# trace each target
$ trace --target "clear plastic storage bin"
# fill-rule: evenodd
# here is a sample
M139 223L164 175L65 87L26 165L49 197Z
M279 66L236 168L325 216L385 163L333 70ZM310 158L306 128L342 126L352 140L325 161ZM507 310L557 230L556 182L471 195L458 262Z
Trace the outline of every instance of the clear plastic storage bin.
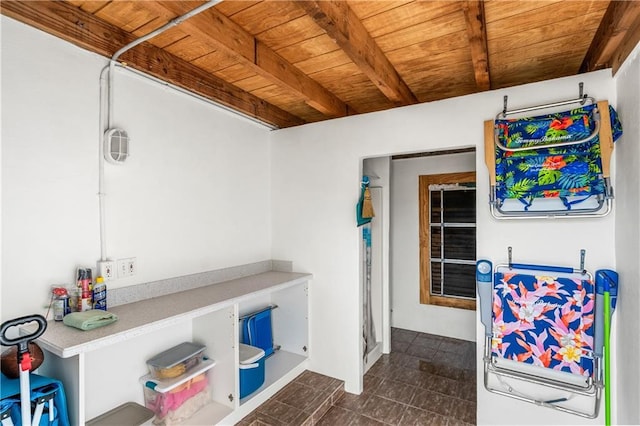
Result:
M203 359L206 346L189 342L184 342L165 351L155 356L147 361L148 368L151 376L156 379L168 379L180 376L201 363Z
M145 406L154 412L156 419L153 423L162 423L166 425L177 423L189 418L196 412L211 401L208 376L207 371L215 365L215 361L206 359L197 366L189 370L189 372L175 378L163 379L155 379L149 375L144 376L140 380L144 387Z

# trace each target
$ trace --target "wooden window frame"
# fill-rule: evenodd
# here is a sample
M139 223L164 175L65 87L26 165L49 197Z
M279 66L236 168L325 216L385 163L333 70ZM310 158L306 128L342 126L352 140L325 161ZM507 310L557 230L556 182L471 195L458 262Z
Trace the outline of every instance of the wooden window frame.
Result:
M472 310L476 310L476 300L461 299L453 297L439 296L430 294L430 216L431 210L429 192L429 184L476 183L476 174L474 170L473 172L465 172L430 175L419 175L419 220L420 264L420 303L424 304L441 306Z

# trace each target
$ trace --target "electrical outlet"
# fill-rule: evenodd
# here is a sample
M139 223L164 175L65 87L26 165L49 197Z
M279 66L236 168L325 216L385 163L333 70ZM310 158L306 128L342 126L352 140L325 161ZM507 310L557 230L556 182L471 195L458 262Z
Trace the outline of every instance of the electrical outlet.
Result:
M102 276L105 281L109 281L116 278L116 262L110 259L98 261L98 276Z
M128 276L127 273L127 259L118 259L116 263L117 273L117 277L120 278L124 278Z
M137 261L135 257L131 257L133 258L128 258L118 259L116 263L117 271L118 278L122 278L132 276L137 273Z
M134 256L133 258L126 259L126 263L128 276L132 276L136 274L137 272L137 260Z

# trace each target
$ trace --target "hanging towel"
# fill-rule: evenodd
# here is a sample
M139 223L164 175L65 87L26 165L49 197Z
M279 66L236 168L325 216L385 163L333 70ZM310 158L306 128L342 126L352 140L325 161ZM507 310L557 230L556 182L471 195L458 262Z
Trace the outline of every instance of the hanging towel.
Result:
M361 188L360 195L358 202L356 206L356 218L358 227L371 222L372 214L373 213L371 210L371 215L367 214L368 215L363 214L365 210L365 202L371 204L371 200L369 192L369 179L367 176L363 176L361 184Z

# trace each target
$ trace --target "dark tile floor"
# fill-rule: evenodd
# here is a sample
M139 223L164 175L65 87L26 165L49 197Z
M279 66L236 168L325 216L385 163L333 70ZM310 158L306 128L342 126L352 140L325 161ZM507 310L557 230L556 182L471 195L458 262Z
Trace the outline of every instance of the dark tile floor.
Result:
M400 329L392 329L392 354L382 356L367 373L364 378L364 390L361 395L345 394L322 418L318 424L323 426L344 425L461 425L476 424L476 380L475 343Z
M309 371L305 371L271 398L261 405L253 412L242 420L237 426L256 426L260 425L277 426L291 425L300 426L311 426L317 424L327 411L345 394L343 381Z
M312 426L399 425L467 425L476 424L476 382L475 343L400 329L392 329L392 353L382 356L371 368L364 377L364 392L360 395L345 393L341 381L312 372L306 371L239 423L240 426L272 425Z

